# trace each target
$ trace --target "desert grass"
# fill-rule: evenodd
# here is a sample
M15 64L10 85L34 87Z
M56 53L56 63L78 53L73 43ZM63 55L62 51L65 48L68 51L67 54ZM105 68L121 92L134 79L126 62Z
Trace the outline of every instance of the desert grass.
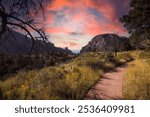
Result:
M115 68L115 67L124 63L130 59L132 59L127 56L120 54L119 53L117 57L115 57L113 53L86 53L88 54L83 54L73 59L69 62L64 64L60 64L52 67L47 67L40 70L22 71L21 71L14 75L9 77L5 80L4 81L0 81L0 89L1 99L83 99L83 98L87 92L98 80L103 74L103 73Z
M148 52L141 51L133 53L136 58L136 60L130 64L126 72L126 76L123 84L123 98L126 99L133 100L137 100L150 99L150 53Z

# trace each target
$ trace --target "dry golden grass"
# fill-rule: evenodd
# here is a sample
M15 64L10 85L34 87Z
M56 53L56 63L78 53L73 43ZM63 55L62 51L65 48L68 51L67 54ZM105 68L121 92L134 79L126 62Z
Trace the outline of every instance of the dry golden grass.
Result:
M108 71L123 63L127 61L131 58L130 57L123 55L125 56L118 55L118 57L114 57L112 53L87 53L89 54L84 54L72 60L68 63L64 64L61 64L53 67L49 67L39 70L34 70L27 72L20 72L13 76L8 77L6 80L0 82L0 89L1 99L83 99L84 96L89 89L90 88L94 85L104 72Z
M150 54L147 52L137 52L133 53L136 58L136 60L130 64L128 70L127 68L126 77L124 81L123 88L123 98L126 99L133 100L137 99L135 100L144 99L150 99L150 59L149 61Z

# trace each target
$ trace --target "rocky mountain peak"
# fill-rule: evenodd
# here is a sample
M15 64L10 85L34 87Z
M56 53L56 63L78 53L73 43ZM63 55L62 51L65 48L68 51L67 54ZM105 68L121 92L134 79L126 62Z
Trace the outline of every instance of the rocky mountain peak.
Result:
M98 51L99 52L104 52L108 51L106 52L122 51L130 50L133 47L131 47L129 39L125 37L119 36L115 34L101 34L96 36L86 45L86 46L82 48L80 53L84 53L92 51L94 52Z

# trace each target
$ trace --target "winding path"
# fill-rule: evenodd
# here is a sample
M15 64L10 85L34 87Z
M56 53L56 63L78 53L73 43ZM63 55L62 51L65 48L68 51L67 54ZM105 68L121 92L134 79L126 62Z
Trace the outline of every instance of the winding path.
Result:
M125 71L128 65L129 64L126 64L120 67L118 67L112 71L104 74L99 80L94 87L91 88L87 94L84 99L89 100L121 100L122 98L122 85Z

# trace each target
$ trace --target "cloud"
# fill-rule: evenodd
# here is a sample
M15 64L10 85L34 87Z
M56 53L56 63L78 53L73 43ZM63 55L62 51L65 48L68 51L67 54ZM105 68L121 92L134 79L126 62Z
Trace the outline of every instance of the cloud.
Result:
M63 48L67 47L72 50L79 50L89 42L93 37L92 35L75 35L60 33L62 34L58 34L54 33L56 34L50 34L50 36L49 41L53 43L58 47L62 47ZM66 43L67 42L69 43Z
M65 45L63 46L72 47L78 46L78 43L73 42L70 42L66 41L68 42L63 42L61 43Z
M85 33L75 32L71 32L70 35L83 35Z
M85 35L89 37L94 36L98 34L109 33L117 33L121 35L128 35L127 31L120 22L119 19L123 14L127 13L127 12L129 8L129 1L127 0L76 0L52 0L52 1L47 7L46 18L45 22L46 26L46 32L51 35L54 34L60 35L63 34L67 35L71 38L67 38L63 37L63 40L56 38L51 38L54 40L58 40L56 45L62 45L66 44L66 46L70 46L70 48L75 48L75 46L80 48L81 47L81 43L83 47L83 42L86 43L90 39L79 38ZM78 39L79 42L78 45L73 44L69 44L71 40L75 39L74 36L80 36Z

